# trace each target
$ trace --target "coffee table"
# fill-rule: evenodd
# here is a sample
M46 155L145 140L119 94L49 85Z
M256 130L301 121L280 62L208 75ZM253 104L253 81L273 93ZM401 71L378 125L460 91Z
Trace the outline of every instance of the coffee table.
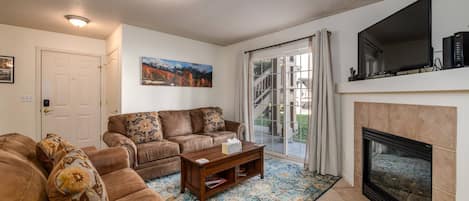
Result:
M260 175L261 180L264 178L264 145L259 145L249 142L242 142L242 152L227 155L223 154L221 145L203 150L189 153L181 154L181 193L184 193L186 187L188 189L201 201L205 201L208 197L225 190L250 178ZM216 175L227 180L226 182L212 189L208 188L205 184L206 178L212 175ZM204 164L197 163L196 160L202 158L209 159L209 162ZM240 169L243 169L245 174L241 176Z

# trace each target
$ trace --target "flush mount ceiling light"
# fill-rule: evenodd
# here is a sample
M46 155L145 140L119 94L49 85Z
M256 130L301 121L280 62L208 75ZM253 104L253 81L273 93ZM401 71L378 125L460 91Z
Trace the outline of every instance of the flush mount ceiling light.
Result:
M84 17L73 15L65 15L65 18L73 25L77 27L81 27L79 28L86 26L90 21L90 20Z

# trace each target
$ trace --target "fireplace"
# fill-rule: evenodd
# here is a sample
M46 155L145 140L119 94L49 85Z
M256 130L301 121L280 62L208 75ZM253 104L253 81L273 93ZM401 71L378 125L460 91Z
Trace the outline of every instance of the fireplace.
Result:
M373 201L405 201L409 200L422 201L432 201L432 145L427 144L372 129L363 128L362 132L363 138L363 194Z

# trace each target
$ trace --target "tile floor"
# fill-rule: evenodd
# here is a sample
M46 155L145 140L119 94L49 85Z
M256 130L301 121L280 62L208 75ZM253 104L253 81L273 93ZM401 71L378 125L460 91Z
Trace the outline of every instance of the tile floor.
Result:
M369 201L363 194L362 196L361 190L354 187L353 187L342 179L336 183L333 187L317 200L318 201Z

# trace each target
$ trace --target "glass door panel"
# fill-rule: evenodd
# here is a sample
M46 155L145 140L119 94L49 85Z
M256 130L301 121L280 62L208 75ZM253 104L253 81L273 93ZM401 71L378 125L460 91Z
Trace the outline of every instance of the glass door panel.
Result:
M309 53L302 54L290 55L287 64L287 85L288 89L287 92L288 101L290 105L287 109L289 114L287 117L288 127L287 131L288 135L287 146L287 155L296 158L305 159L307 136L309 125L310 92L311 73L312 69L310 65L311 54Z
M311 56L310 52L305 54L287 55L264 59L255 60L252 65L253 75L253 103L254 135L255 143L266 144L266 151L298 159L304 159L306 148L305 144L307 136L310 98L309 86L311 70L309 60Z

